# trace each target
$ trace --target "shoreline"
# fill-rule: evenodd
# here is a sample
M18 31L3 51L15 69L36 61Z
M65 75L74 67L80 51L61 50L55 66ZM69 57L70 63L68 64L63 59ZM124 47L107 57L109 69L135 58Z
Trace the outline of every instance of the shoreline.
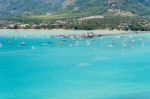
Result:
M88 36L88 35L90 36L91 34L91 37L102 36L116 35L133 34L150 33L150 31L131 31L115 30L73 30L57 29L48 30L42 29L0 29L0 37L44 37L57 36L55 37L62 36L60 37L65 36L69 36L67 37L74 36Z

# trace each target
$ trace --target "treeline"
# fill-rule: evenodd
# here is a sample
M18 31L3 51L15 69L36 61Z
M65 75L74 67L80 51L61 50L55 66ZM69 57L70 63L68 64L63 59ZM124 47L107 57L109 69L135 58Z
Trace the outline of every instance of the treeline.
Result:
M55 20L44 21L40 20L31 20L29 21L25 20L21 22L32 24L28 26L26 27L24 28L26 29L34 28L37 29L67 29L82 30L86 30L103 29L107 29L111 30L115 29L120 30L125 30L142 31L150 31L150 18L148 17L120 17L114 16L116 17L107 17L100 19L83 20L71 19ZM34 24L36 24L36 26L34 27L31 25ZM13 28L19 28L17 26Z

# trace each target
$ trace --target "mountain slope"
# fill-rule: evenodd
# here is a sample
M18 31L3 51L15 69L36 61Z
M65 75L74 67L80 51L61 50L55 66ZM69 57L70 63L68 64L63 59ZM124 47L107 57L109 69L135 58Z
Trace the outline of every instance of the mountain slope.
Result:
M55 12L61 15L64 15L64 17L70 15L74 16L74 14L77 16L95 15L98 14L107 14L111 11L125 11L130 12L136 15L140 15L144 16L146 15L150 15L150 0L0 0L0 16L20 16L29 15L33 16L40 15L45 15L48 13L53 13Z
M31 14L43 14L47 12L53 12L58 10L63 0L0 0L0 14L3 15L19 15L28 14L26 13Z

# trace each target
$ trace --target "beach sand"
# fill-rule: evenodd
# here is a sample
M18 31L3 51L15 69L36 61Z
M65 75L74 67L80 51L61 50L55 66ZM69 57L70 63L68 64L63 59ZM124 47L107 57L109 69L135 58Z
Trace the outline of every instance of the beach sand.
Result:
M18 30L12 29L1 29L0 32L0 37L26 37L24 36L29 37L48 37L54 35L52 36L65 35L83 35L89 33L93 33L97 35L111 35L124 34L137 33L132 31L127 31L111 30L71 30L55 29L51 30L35 29L16 29Z

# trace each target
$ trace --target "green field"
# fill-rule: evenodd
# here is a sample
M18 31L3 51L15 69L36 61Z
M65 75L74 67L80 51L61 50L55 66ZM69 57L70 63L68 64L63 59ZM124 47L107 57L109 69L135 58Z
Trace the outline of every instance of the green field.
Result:
M28 17L30 19L41 20L45 20L60 19L64 19L68 18L66 19L73 18L78 18L86 16L99 15L105 14L104 13L106 9L105 7L93 7L91 8L86 9L79 11L69 11L71 10L64 11L53 13L52 13L49 15L35 15Z
M54 13L47 15L37 15L28 17L29 19L42 20L46 20L59 19L66 19L67 17L67 19L71 18L75 18L82 17L90 14L88 13L90 12L80 12L76 13L70 12L64 12L66 13L60 12L62 13Z

